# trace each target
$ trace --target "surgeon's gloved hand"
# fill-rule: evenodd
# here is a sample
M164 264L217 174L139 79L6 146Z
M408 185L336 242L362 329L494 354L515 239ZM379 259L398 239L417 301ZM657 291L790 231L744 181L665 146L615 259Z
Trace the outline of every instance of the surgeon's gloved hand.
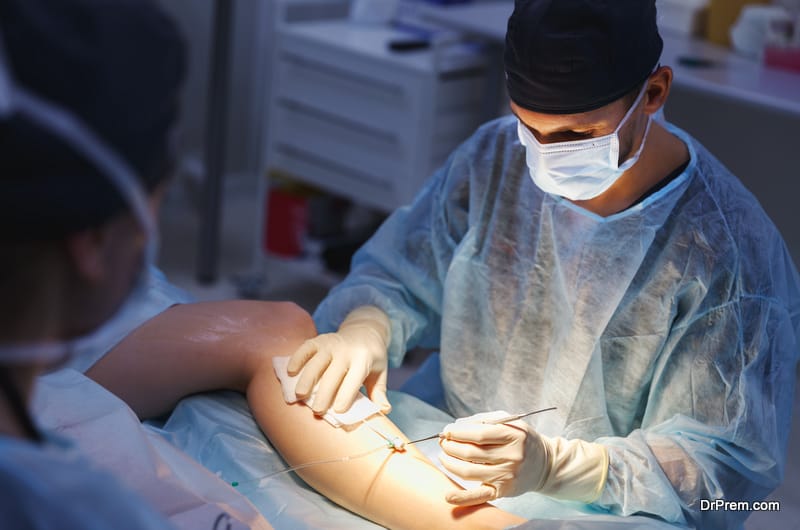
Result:
M349 313L336 332L323 334L306 341L291 356L287 369L292 376L302 371L295 390L298 399L307 399L319 382L312 406L314 414L323 414L333 405L334 412L345 412L351 407L363 383L369 397L385 414L392 410L386 395L388 367L388 347L390 339L390 323L386 314L379 308L372 306L362 306Z
M539 434L524 421L519 420L503 424L489 423L511 415L504 411L495 411L460 419L444 428L440 444L444 452L439 459L447 470L464 479L482 481L482 485L475 489L450 491L446 496L447 502L458 505L477 505L500 497L517 496L529 491L536 491L556 498L589 502L596 500L601 493L607 479L608 453L603 445L575 439L551 438Z

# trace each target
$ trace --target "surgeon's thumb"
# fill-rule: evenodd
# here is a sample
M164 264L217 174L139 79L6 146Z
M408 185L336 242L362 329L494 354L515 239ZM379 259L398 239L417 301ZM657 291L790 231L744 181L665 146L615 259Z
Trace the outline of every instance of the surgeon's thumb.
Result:
M451 490L445 494L445 500L450 504L462 506L471 506L485 503L496 498L496 490L492 485L485 484L473 489L463 490Z
M299 348L293 352L289 359L287 367L288 374L291 376L297 375L303 367L317 352L319 348L316 336L305 341Z
M377 405L383 414L388 414L392 408L387 396L387 370L383 370L379 373L370 375L365 382L365 386L371 401Z

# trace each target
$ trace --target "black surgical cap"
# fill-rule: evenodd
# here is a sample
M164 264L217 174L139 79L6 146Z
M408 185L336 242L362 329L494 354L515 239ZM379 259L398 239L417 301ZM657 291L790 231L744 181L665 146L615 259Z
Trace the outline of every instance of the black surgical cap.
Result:
M615 101L641 84L657 65L663 44L657 28L655 0L517 0L508 24L504 57L508 92L512 102L535 113L568 114L591 111Z
M72 113L130 165L146 190L152 190L164 177L171 161L170 148L172 133L178 113L179 90L186 70L185 45L176 25L151 0L0 0L0 27L6 58L6 65L16 85ZM110 180L56 135L36 125L22 113L0 118L0 234L5 237L48 239L59 238L76 231L100 225L128 206Z

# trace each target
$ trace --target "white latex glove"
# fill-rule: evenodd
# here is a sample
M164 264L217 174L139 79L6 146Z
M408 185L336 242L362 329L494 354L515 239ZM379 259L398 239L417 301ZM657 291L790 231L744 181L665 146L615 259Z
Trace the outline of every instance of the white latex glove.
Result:
M312 408L315 414L323 414L333 405L334 412L341 413L347 411L355 400L363 383L369 397L385 414L392 410L386 395L388 366L388 346L390 339L390 323L386 314L379 308L372 306L362 306L350 312L336 333L322 334L306 341L291 356L287 369L288 373L293 376L303 370L294 391L299 399L306 399L319 382Z
M598 498L606 482L608 466L608 453L603 445L575 439L551 438L539 434L522 420L501 424L484 423L510 416L506 411L495 411L460 419L444 428L440 445L445 453L439 458L444 467L454 474L468 480L475 480L484 483L476 489L451 491L445 496L448 503L459 505L476 505L502 497L519 495L529 491L536 491L556 498L592 502Z

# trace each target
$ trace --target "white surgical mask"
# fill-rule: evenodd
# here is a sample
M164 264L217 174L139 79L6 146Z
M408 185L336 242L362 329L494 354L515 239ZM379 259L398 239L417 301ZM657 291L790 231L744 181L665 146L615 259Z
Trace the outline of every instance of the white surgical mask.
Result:
M143 267L127 299L132 300L147 288L150 268L155 262L158 243L155 218L148 204L146 193L135 173L121 157L69 111L52 102L43 99L14 83L3 48L3 39L0 33L0 121L17 112L57 136L92 163L118 190L130 207L145 234L146 240ZM65 361L78 349L80 344L90 341L106 326L114 325L111 318L89 335L59 342L20 343L0 344L0 362L24 362L37 361L45 363Z
M543 191L564 197L571 200L586 200L596 197L606 191L620 176L637 162L644 147L652 119L648 114L646 129L638 150L621 165L619 163L619 132L633 113L642 99L646 91L646 82L636 99L615 130L607 135L583 140L541 144L532 133L522 122L518 120L518 134L520 141L526 148L526 161L533 181Z

